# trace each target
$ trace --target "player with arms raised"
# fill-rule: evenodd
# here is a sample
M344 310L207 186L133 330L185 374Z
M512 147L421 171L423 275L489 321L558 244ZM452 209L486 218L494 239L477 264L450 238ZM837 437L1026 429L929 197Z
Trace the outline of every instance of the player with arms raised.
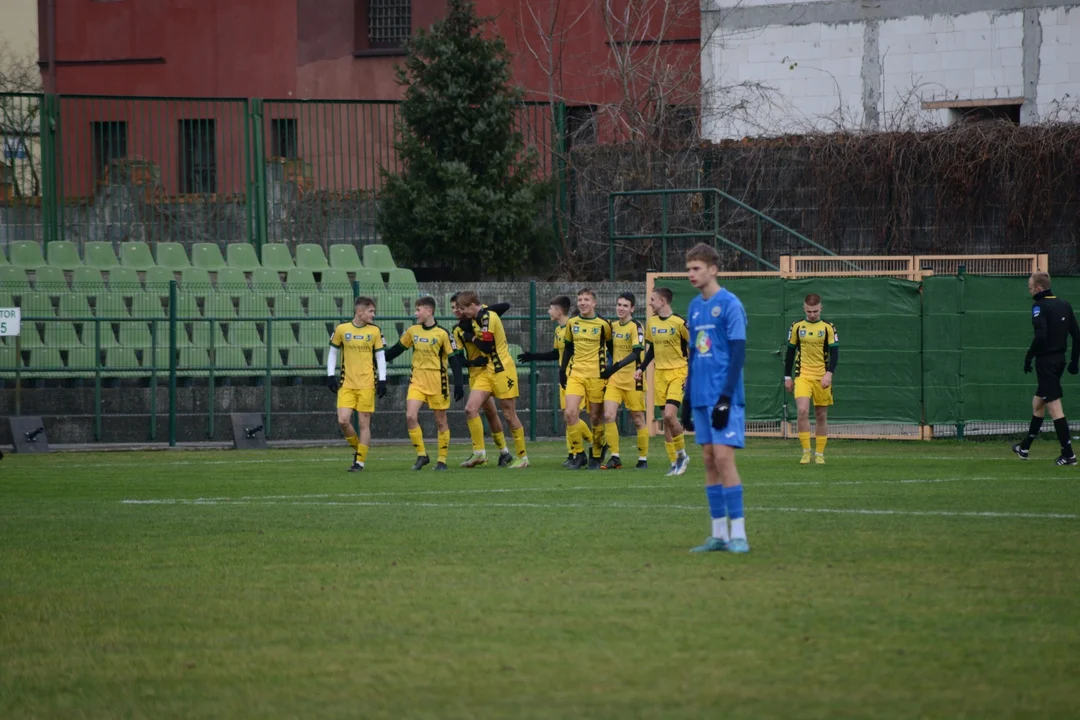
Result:
M416 323L405 330L396 345L386 352L386 361L390 362L409 348L413 349L411 378L407 396L406 418L409 435L417 454L417 459L412 469L420 470L430 462L423 438L423 432L418 420L419 409L426 403L433 412L438 430L438 455L435 470L445 470L449 447L450 435L446 412L450 404L448 365L452 368L454 377L454 398L460 400L464 395L459 356L453 339L447 330L438 325L434 318L436 305L433 297L427 296L417 299L415 307Z
M354 460L349 471L356 472L364 469L370 444L370 420L375 408L375 397L383 398L386 393L386 366L384 338L379 327L373 324L376 308L375 301L368 297L357 297L354 304L354 318L349 322L337 325L330 340L330 348L327 358L327 387L337 395L337 421L347 442L354 450ZM354 411L358 414L359 436L353 431L352 416ZM338 361L340 355L342 372L338 376Z
M712 534L703 545L693 548L693 552L723 551L745 553L750 551L745 532L742 485L736 465L735 450L744 447L745 423L745 399L742 370L745 361L747 320L745 311L738 297L718 285L719 255L710 245L698 244L687 253L688 281L702 293L689 304L688 321L691 340L685 398L682 407L682 421L687 430L695 431L698 444L702 446L706 473L706 494L712 520Z
M810 464L811 458L809 408L812 401L815 410L816 464L825 464L824 451L827 441L827 410L833 403L833 374L838 363L839 341L835 326L821 319L822 304L820 295L811 293L804 298L803 308L806 319L797 321L790 327L785 364L785 391L794 393L797 410L797 427L802 453L800 464Z

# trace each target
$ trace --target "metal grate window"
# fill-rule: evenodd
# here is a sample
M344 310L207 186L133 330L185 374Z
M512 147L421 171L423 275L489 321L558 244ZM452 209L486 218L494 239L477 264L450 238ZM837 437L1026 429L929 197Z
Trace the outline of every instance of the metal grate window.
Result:
M127 122L121 121L109 121L105 122L91 122L91 131L93 142L93 157L95 168L95 176L98 180L105 178L109 166L112 161L127 157Z
M411 20L411 0L368 0L368 38L371 48L386 47L399 47L410 36Z
M187 119L179 121L180 157L180 193L203 194L216 192L216 138L215 119Z

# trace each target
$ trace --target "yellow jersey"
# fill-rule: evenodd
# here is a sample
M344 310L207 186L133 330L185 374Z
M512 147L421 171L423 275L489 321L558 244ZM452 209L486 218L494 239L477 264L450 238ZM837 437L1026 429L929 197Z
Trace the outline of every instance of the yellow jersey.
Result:
M657 370L674 370L687 368L687 356L689 337L688 327L684 319L673 313L664 319L655 314L647 320L646 338L653 348L653 360Z
M474 330L474 336L480 340L494 342L494 351L488 355L489 361L487 368L491 369L496 373L501 373L508 369L516 370L516 365L510 353L504 326L501 317L497 314L484 307L473 320Z
M375 353L385 350L385 342L379 326L371 324L357 326L350 321L336 326L333 334L330 339L330 345L341 350L342 357L341 370L342 387L350 389L373 389L376 385L376 368Z
M835 328L831 323L821 320L810 322L804 319L792 323L787 343L796 350L793 373L792 377L802 377L810 379L820 379L825 374L829 358L829 348L838 345L838 336Z
M574 343L574 353L570 361L568 375L583 379L599 379L601 370L606 366L607 347L611 340L611 325L607 320L599 316L588 318L577 316L569 319L564 330L564 343Z
M558 355L557 362L561 365L565 348L565 325L558 325L555 330L553 341L553 349L557 351Z
M627 323L622 323L617 320L611 323L612 341L612 362L618 362L629 355L635 350L643 350L645 337L643 325L632 317ZM634 379L635 372L640 366L642 357L640 354L637 360L622 368L609 378L609 382L614 383L615 387L625 390L643 390L643 383Z
M463 352L467 360L472 360L484 354L471 342L466 341L464 331L459 325L455 325L453 329L453 337L459 351ZM470 367L468 369L470 378L474 377L480 373L486 370L486 367Z
M440 395L449 396L448 361L450 355L457 351L456 343L447 330L437 324L427 327L415 324L406 329L398 341L404 348L413 348L411 384L427 395Z

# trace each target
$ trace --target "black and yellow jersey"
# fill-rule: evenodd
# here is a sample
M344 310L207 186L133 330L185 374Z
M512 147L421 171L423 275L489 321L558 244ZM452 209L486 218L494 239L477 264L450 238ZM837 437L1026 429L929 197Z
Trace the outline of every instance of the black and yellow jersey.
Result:
M485 343L492 343L492 351L487 354L489 358L488 367L498 374L508 369L515 369L515 363L510 354L506 333L501 317L485 306L473 320L473 331L475 337Z
M612 341L612 362L619 362L628 356L636 350L643 352L645 337L644 329L641 323L631 317L625 324L617 320L611 323ZM643 357L640 353L638 359L623 367L609 377L609 382L615 383L616 387L628 390L635 389L640 390L643 386L640 380L635 380L634 375L641 364Z
M381 329L373 324L355 325L350 321L336 326L330 341L330 345L341 350L342 357L341 376L342 387L350 389L369 389L376 387L376 368L375 353L384 350L385 344Z
M829 322L822 320L811 322L803 319L793 323L789 332L788 345L795 350L794 367L792 377L801 377L815 379L822 378L828 368L830 348L838 346L839 342L835 327Z
M673 313L664 319L655 314L648 319L645 336L647 341L651 346L656 370L674 370L687 368L689 332L686 320L677 314Z
M602 370L607 365L607 347L611 340L611 325L607 320L599 316L588 318L577 316L569 319L564 329L564 343L573 343L574 349L567 375L585 379L598 379Z

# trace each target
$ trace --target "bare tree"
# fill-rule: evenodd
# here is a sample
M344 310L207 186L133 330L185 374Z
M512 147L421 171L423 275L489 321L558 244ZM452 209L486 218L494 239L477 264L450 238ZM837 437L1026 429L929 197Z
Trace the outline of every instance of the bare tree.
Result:
M11 48L6 41L0 40L0 186L10 185L14 197L28 197L40 195L40 127L42 80L33 52L21 53Z

